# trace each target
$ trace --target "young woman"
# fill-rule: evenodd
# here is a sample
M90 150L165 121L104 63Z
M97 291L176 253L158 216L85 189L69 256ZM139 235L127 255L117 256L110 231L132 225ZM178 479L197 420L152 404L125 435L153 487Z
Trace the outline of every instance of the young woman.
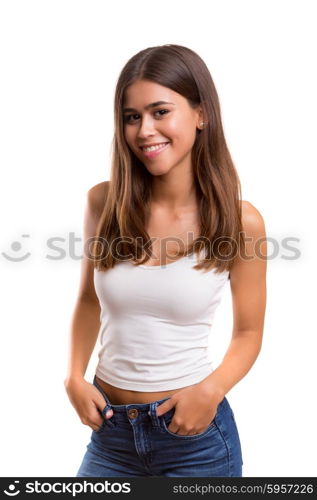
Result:
M91 427L93 432L76 476L166 476L207 477L242 476L242 456L239 436L234 414L225 395L250 370L261 348L266 302L266 241L264 221L258 210L249 202L241 200L240 182L225 141L217 92L210 74L203 60L191 49L177 45L164 45L145 49L133 56L124 67L117 82L114 107L115 117L114 149L110 181L102 182L88 190L84 227L85 242L79 293L71 327L69 364L65 382L66 391L82 423ZM233 308L232 340L220 365L214 370L208 353L208 338L214 315L228 279L230 280ZM101 341L98 366L92 384L83 378L99 332Z

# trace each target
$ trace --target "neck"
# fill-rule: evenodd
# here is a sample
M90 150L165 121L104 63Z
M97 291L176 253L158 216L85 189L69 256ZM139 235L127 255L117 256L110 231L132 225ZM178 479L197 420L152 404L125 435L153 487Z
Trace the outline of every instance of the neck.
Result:
M174 212L186 208L192 208L196 206L197 202L196 190L194 180L192 175L182 175L181 181L178 176L159 176L153 178L152 187L152 203L156 206Z

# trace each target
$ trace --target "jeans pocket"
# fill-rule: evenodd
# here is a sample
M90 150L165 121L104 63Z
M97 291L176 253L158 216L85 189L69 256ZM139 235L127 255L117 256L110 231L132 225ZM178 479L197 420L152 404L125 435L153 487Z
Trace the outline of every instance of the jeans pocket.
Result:
M106 420L104 417L104 420L99 428L99 429L93 431L97 434L101 433L104 429L106 425Z
M216 429L215 416L214 418L209 424L205 430L199 433L191 435L182 435L175 433L174 433L167 428L170 423L172 420L174 413L173 411L173 414L170 412L166 412L168 413L162 415L162 420L163 430L170 435L178 439L194 439L199 438L204 436L213 430Z

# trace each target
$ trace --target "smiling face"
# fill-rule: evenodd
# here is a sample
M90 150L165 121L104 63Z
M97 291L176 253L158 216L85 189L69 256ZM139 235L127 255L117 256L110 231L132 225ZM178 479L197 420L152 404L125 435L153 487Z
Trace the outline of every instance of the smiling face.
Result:
M130 85L125 92L123 106L124 135L127 143L133 152L142 162L152 175L160 175L168 173L172 169L191 169L191 150L195 141L197 128L201 128L199 124L202 120L199 108L193 109L185 98L181 95L168 88L151 81L141 80ZM159 149L144 151L141 146L160 143Z

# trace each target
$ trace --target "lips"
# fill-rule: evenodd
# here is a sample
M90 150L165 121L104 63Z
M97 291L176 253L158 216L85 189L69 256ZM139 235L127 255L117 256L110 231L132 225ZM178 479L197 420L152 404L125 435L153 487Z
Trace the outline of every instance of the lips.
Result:
M140 148L143 152L144 148L157 146L165 144L163 145L165 145L169 143L171 141L165 141L163 142L150 144L148 145L140 146Z
M170 143L171 142L166 142L168 143L162 143L160 144L165 144L157 149L150 151L146 151L142 150L144 156L145 156L148 158L153 158L157 156L163 152L169 147Z

